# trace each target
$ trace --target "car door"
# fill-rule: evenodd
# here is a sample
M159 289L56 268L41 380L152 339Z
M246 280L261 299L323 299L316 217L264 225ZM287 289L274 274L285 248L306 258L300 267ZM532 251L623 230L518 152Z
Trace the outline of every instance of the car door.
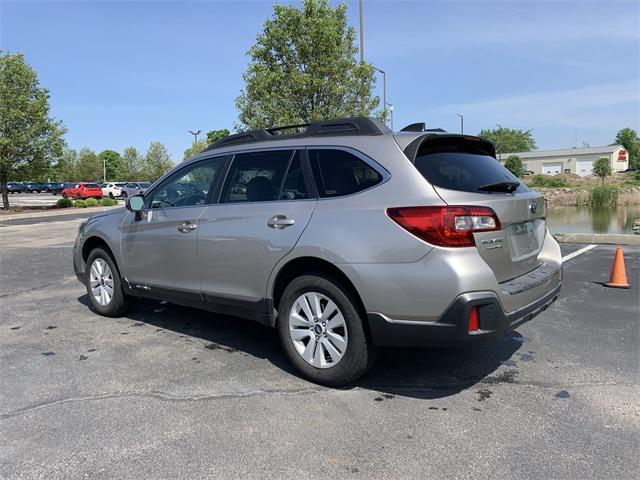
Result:
M142 215L138 216L130 212L125 216L122 225L121 247L126 278L136 288L159 294L170 291L188 297L199 297L200 282L196 254L196 248L200 216L206 209L220 170L225 161L225 157L215 157L189 164L175 172L145 195L145 207Z
M292 250L308 223L316 204L303 150L276 149L236 154L231 162L220 196L219 203L207 206L201 218L198 239L198 263L200 267L201 289L205 299L209 302L251 309L259 307L266 296L266 287L269 276L277 262Z

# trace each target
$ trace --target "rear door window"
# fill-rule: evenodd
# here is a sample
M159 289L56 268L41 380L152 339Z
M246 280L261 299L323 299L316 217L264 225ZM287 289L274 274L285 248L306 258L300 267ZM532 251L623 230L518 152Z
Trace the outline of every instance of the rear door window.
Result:
M383 178L374 168L350 152L337 149L309 149L309 156L315 182L320 198L335 197L353 194L371 187L381 182Z

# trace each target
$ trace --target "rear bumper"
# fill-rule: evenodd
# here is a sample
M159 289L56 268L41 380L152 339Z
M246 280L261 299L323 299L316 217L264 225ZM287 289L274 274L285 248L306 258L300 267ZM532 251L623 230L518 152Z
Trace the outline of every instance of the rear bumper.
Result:
M551 305L559 296L562 283L558 284L536 301L512 312L504 312L496 292L474 292L461 294L455 299L447 310L437 321L429 322L394 320L375 312L368 312L368 320L373 343L379 346L405 346L409 347L470 345L488 343L494 341L504 333L514 329L532 319ZM475 306L479 308L480 330L472 333L468 332L469 310Z

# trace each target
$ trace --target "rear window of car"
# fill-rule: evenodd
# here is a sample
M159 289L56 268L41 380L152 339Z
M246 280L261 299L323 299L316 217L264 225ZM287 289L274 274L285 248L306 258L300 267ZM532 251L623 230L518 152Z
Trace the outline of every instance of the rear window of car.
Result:
M146 182L142 182L138 184L141 188L148 188L151 184L152 183Z
M415 157L415 165L419 172L433 185L446 189L469 192L488 193L482 187L503 182L519 182L516 192L528 190L525 185L496 159L491 156L456 152L438 152Z
M86 188L100 188L97 184L93 183L85 183L84 186Z

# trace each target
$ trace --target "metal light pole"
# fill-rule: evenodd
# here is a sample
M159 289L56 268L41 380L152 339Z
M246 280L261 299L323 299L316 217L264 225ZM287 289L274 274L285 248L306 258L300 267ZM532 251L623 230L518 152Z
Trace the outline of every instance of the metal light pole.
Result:
M496 138L496 149L497 151L500 150L499 139L499 134ZM497 154L498 160L501 160L501 151L500 153L496 152ZM496 124L496 125L500 131L503 127L499 124Z
M360 34L360 60L362 64L364 61L364 36L363 13L363 0L359 0L359 12Z
M458 113L457 115L460 117L460 133L463 134L464 132L464 117L463 115Z
M201 130L197 130L196 132L189 130L188 132L193 135L194 135L194 143L197 143L197 138L198 136L201 132Z
M386 119L387 105L387 98L386 91L387 93L386 80L386 72L383 70L379 68L374 66L374 69L382 74L383 78L383 102L385 113L385 122L386 124Z
M107 158L103 157L103 180L106 184L106 159Z
M392 132L394 130L393 115L394 110L394 106L391 104L388 103L386 104L389 108L390 114L391 128Z

